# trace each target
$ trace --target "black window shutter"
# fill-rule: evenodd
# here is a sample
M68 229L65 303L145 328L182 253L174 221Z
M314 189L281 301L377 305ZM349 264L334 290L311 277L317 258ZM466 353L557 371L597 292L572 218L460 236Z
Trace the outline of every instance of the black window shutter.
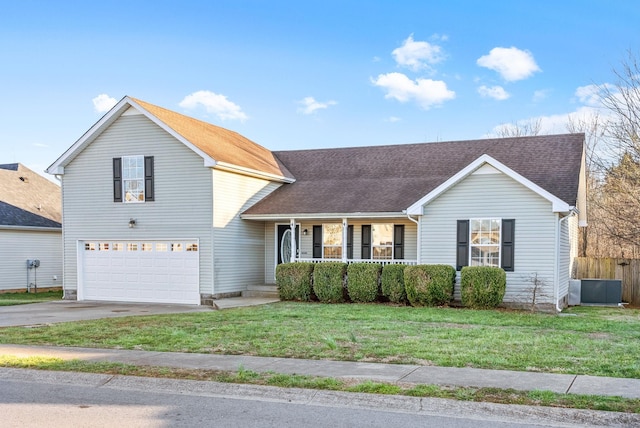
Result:
M394 225L394 259L404 259L404 233L405 225Z
M457 220L457 242L456 249L457 247L456 256L456 268L459 272L463 267L468 265L469 251L469 220Z
M505 271L514 272L514 246L515 224L515 219L502 219L502 238L501 247L502 255L501 266Z
M144 158L144 164L145 186L145 201L154 201L154 156L148 156Z
M122 158L113 158L113 192L114 202L123 202L122 193Z
M347 258L349 259L353 259L353 239L354 229L353 225L348 225L347 230Z
M322 258L322 226L318 225L313 225L313 258Z
M361 230L362 236L361 243L362 241L361 248L361 259L371 259L371 225L362 225Z

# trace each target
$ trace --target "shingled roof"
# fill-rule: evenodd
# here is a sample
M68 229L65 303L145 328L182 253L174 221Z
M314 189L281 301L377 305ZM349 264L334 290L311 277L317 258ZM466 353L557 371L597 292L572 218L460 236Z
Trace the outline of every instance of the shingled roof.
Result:
M490 156L571 206L576 206L584 140L584 134L566 134L511 138L430 143L274 152L276 156L282 161L296 178L296 182L284 185L246 211L244 215L278 215L348 213L400 213L407 208L483 155Z
M0 226L61 228L61 192L60 187L21 164L16 163L0 165Z
M292 175L283 164L278 161L271 151L241 135L236 132L195 119L135 98L129 98L141 106L150 113L216 161L286 178L293 179Z

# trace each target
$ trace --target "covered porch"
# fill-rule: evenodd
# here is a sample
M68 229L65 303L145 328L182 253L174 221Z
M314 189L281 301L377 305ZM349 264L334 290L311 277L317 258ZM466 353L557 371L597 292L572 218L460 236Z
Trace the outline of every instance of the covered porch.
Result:
M275 268L279 263L300 262L320 263L327 262L394 264L417 265L419 260L418 231L418 219L395 216L393 217L335 218L293 218L269 221L265 222L266 260L267 271L265 281L275 282Z

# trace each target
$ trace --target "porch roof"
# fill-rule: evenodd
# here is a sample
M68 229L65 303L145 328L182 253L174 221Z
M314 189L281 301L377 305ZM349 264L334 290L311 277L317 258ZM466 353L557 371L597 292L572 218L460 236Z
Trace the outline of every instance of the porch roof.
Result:
M483 155L490 156L571 206L576 206L583 151L584 133L431 143L273 152L296 178L294 183L284 185L243 213L246 218L272 217L278 215L295 217L326 213L359 214L401 213L416 202Z

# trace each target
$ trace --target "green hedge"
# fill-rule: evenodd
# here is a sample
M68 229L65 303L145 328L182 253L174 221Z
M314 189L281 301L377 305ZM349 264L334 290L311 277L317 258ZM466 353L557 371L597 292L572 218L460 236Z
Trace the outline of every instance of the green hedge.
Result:
M313 290L320 302L327 303L340 303L346 301L346 290L344 280L347 267L347 263L337 262L316 263L313 272Z
M285 263L277 265L276 270L276 283L278 287L280 300L287 300L310 301L313 295L312 282L311 282L314 263Z
M352 302L357 303L367 303L375 301L379 294L379 280L382 267L379 263L351 263L347 269L347 292Z
M461 298L463 306L479 309L495 308L502 303L506 290L506 274L504 270L498 267L478 266L467 266L462 268L461 273Z
M404 272L404 278L407 297L412 306L438 306L447 304L452 300L456 271L452 266L446 265L419 265L415 266L407 266Z
M383 267L381 277L381 287L383 296L389 299L390 302L397 303L406 303L407 299L404 280L404 272L407 265L397 264L390 264Z

